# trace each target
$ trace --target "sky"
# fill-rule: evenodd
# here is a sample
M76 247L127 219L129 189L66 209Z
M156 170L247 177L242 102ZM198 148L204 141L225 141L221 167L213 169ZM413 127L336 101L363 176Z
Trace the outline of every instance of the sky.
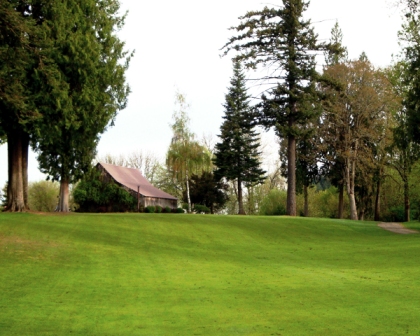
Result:
M98 148L98 155L124 155L137 151L149 152L163 160L172 136L170 125L175 107L175 94L177 90L185 95L189 106L190 128L200 140L204 136L217 140L224 111L222 106L232 72L231 55L220 57L222 47L235 32L227 29L239 23L238 17L249 11L281 5L281 0L216 0L204 2L195 0L165 0L155 1L121 0L121 9L128 12L125 26L117 35L125 42L127 50L136 50L126 77L131 89L127 107L118 113L114 126L108 128L101 138ZM393 0L312 0L304 18L310 18L320 41L328 41L332 27L337 20L343 32L343 43L348 49L350 59L357 58L364 51L375 66L384 67L391 63L393 55L398 55L400 51L397 37L402 21L400 12L392 4ZM7 179L7 146L3 144L0 148L0 188ZM29 159L29 181L33 182L46 178L39 172L35 154L31 152ZM267 152L276 155L276 137L272 133L263 134L262 140Z

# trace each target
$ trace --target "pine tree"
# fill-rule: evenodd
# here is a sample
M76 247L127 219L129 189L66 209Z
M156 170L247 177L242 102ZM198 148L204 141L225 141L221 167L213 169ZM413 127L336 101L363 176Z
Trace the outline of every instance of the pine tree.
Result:
M263 182L265 172L260 167L258 146L259 147L257 135L254 129L254 125L251 116L249 104L249 96L246 89L245 82L245 77L242 71L240 62L234 62L233 76L230 82L231 85L226 96L224 121L221 127L220 142L216 144L214 163L217 167L215 173L216 179L225 178L228 180L236 181L238 197L239 214L245 214L242 191L243 183L256 184Z
M283 6L278 8L265 8L260 11L249 12L241 18L241 24L234 28L240 35L232 37L224 47L226 55L231 49L239 53L234 59L242 60L247 68L257 69L261 66L266 67L269 74L260 78L262 84L269 84L268 88L261 97L262 101L259 105L261 114L260 118L263 125L267 127L274 127L278 136L287 139L287 174L288 178L287 199L287 215L296 216L296 145L298 140L306 130L309 122L315 118L319 110L312 107L318 103L315 91L315 81L318 75L315 69L315 52L323 49L317 42L317 37L312 28L310 22L303 19L303 14L310 3L303 0L283 0Z

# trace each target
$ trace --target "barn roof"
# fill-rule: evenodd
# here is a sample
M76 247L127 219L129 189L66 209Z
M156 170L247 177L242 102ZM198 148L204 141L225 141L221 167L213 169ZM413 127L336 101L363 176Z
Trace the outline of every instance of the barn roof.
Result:
M128 168L99 162L98 165L101 165L112 177L115 181L128 188L136 192L137 193L139 185L140 189L140 193L142 196L166 199L177 200L177 198L153 186L141 173L138 169L132 168Z

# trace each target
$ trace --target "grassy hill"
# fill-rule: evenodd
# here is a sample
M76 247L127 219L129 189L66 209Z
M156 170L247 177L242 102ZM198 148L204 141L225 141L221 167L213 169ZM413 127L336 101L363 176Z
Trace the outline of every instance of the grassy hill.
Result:
M0 214L0 335L420 335L420 235L399 235L379 229L374 222L361 222L280 217L256 217L154 214L54 215L19 214ZM410 227L420 229L418 222Z

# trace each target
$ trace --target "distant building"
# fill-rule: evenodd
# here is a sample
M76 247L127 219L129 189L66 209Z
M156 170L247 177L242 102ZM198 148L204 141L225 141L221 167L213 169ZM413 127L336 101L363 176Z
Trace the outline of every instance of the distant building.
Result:
M163 208L168 207L172 209L177 209L177 198L153 186L141 173L138 169L122 167L104 163L98 163L96 167L101 173L104 182L112 180L132 194L137 200L138 198L140 208L144 208L148 206L160 206Z

